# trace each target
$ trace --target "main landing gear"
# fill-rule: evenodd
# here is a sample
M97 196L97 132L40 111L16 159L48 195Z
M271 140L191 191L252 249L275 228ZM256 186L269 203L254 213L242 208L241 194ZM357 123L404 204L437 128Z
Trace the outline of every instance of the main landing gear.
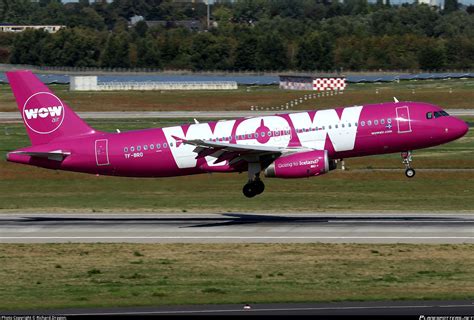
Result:
M244 185L243 189L243 193L246 197L250 198L262 193L264 191L265 187L264 183L258 178L257 180L251 181Z
M401 156L403 160L402 163L404 164L406 169L405 171L405 175L409 178L411 178L415 176L416 172L411 166L412 158L411 151L406 151L408 152L403 152L402 151Z
M248 179L249 177L248 183L244 185L243 189L243 193L246 197L251 198L257 195L262 193L264 191L265 187L264 183L261 180L259 176L261 171L261 166L259 162L253 162L248 164Z

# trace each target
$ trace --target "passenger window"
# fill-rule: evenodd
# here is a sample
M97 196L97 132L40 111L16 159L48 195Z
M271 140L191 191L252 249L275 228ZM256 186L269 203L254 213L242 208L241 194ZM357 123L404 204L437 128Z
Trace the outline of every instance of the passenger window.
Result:
M167 143L163 143L163 148L167 148L168 147Z
M372 124L371 120L368 120L367 123L368 126L371 126Z
M329 125L328 128L330 131L332 129L331 125Z
M144 145L143 149L144 147L144 151L147 151L148 150L148 146L146 145Z
M173 147L173 143L170 143L170 147Z
M386 122L385 121L384 119L381 119L380 122L382 125Z
M355 121L354 126L357 127L358 125L357 121L356 123Z
M346 126L343 124L341 124L341 127L344 128Z
M150 144L150 150L153 150L154 148L154 144Z
M135 148L132 146L130 149L131 152L134 152Z
M128 147L124 147L124 152L127 153L128 153Z
M388 118L387 120L387 124L388 122L389 124L392 122L391 118Z
M426 115L427 120L428 119L432 119L433 117L433 116L432 112L428 112Z
M374 125L378 125L378 120L374 120Z
M140 152L141 150L141 146L137 146L137 151Z
M156 144L156 148L159 149L161 148L161 146L158 142L158 144Z
M361 121L361 126L365 126L365 121Z
M335 128L336 129L338 129L338 125L336 123Z
M351 123L348 123L348 127L351 127Z

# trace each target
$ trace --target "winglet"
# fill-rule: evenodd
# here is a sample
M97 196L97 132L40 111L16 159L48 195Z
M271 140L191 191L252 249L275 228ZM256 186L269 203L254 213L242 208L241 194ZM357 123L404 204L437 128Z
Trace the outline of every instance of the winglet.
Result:
M395 103L398 103L400 101L395 97L393 97Z

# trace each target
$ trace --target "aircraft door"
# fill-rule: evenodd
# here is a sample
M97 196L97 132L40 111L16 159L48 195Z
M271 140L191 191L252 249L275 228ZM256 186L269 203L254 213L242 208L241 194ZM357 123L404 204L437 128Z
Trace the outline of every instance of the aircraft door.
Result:
M398 133L405 133L410 132L412 131L411 127L411 123L408 106L404 106L402 107L397 107L396 110L397 119Z
M102 166L109 165L108 146L108 139L101 139L95 141L95 153L97 166Z

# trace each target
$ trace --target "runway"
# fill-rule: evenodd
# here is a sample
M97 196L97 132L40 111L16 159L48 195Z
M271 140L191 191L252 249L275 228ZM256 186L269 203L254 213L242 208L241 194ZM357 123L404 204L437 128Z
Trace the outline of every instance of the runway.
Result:
M469 214L445 213L441 214L419 213L335 213L331 212L311 213L278 213L273 214L237 213L212 214L208 213L156 213L152 214L138 213L28 213L0 214L0 243L37 243L96 242L110 243L114 242L145 243L332 243L474 243L474 213Z
M305 110L274 110L262 111L241 110L235 111L150 111L140 111L108 112L78 112L79 116L84 119L148 119L152 118L163 119L181 119L186 118L207 119L211 118L216 119L222 119L246 117L268 115L272 115L277 113L300 112ZM0 112L0 121L21 121L21 114L18 112ZM448 109L445 111L454 116L474 116L474 109Z
M406 315L427 316L434 315L438 316L445 315L452 316L456 315L469 316L474 315L474 301L406 301L348 302L326 303L298 303L276 304L260 304L252 305L244 309L244 305L205 305L183 306L143 307L99 308L28 311L15 311L10 313L0 311L0 315L4 314L13 315L51 315L74 316L84 315L105 316L112 316L116 315L129 316L160 315L271 315Z

